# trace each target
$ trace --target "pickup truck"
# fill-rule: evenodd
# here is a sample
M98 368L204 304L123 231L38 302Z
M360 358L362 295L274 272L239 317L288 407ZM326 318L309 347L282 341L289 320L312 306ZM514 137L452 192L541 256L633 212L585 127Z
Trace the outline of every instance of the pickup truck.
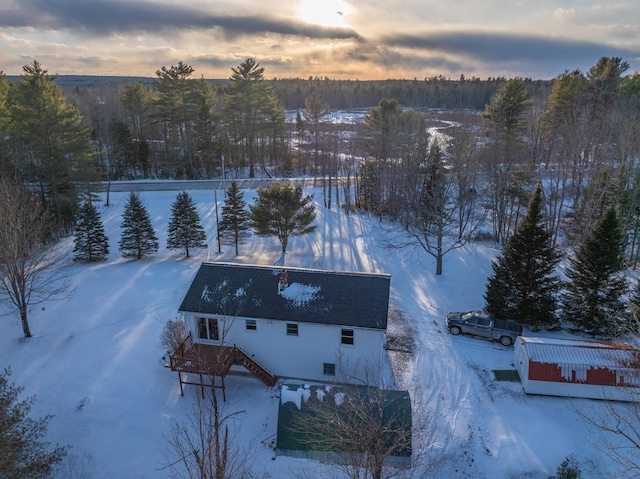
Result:
M494 340L499 340L502 345L507 346L511 346L517 337L522 334L522 325L516 321L495 319L487 313L482 311L471 311L467 312L451 312L447 314L446 320L448 328L451 334L456 335L463 333Z

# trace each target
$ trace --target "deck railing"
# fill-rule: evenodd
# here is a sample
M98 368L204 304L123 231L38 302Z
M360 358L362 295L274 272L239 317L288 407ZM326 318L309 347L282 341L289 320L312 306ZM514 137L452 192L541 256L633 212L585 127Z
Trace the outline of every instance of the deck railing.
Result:
M212 345L193 342L191 331L170 356L170 369L179 373L194 373L200 375L201 382L197 384L202 385L202 376L206 376L210 378L219 377L224 378L235 363L241 365L257 378L270 387L276 384L277 378L244 351L236 346ZM180 376L181 385L183 384L182 377Z

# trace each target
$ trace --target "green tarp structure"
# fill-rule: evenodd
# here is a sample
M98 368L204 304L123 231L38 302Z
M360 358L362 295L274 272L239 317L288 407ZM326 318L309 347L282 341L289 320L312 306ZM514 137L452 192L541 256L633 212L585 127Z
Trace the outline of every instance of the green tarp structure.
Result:
M366 421L384 424L385 433L383 447L387 452L394 451L389 456L410 462L412 452L411 443L412 419L411 401L408 391L384 390L371 387L363 387L336 385L315 385L286 383L282 385L278 416L277 445L278 454L299 457L304 457L337 462L346 451L335 450L342 444L350 445L348 439L339 437L343 430L335 426L336 422L351 421L350 427L373 427L370 425L356 423ZM356 418L355 407L359 410Z

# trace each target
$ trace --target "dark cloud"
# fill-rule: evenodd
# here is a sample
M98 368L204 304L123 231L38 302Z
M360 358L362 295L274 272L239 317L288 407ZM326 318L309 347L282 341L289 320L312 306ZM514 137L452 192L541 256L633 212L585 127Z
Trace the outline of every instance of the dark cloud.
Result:
M421 49L453 55L458 55L489 63L530 62L538 64L551 63L564 63L568 69L574 64L589 63L602 56L637 57L640 52L598 43L559 38L553 38L529 35L471 32L455 32L431 33L423 35L394 35L383 38L384 43L391 46L415 49Z
M225 69L229 71L229 76L231 73L231 68L237 67L246 59L243 57L239 57L235 59L230 59L228 55L210 53L206 55L200 55L189 58L189 63L194 64L213 67L217 69ZM269 78L270 71L269 66L275 66L279 67L288 63L287 61L271 58L260 58L257 63L266 69L266 74Z
M464 66L454 58L446 55L435 54L425 55L400 51L383 45L375 46L368 46L345 49L341 52L342 60L345 64L355 64L368 65L368 68L382 69L388 72L388 78L413 77L421 77L435 71L442 72L452 72L463 71Z
M266 33L301 36L311 38L345 39L349 38L360 39L359 35L353 29L333 27L324 27L286 18L273 18L258 16L235 16L213 15L208 12L182 6L153 3L146 1L80 0L24 0L19 3L0 6L0 27L30 27L55 30L77 30L95 34L102 34L138 32L155 32L159 31L216 28L221 29L225 35L231 37L245 34Z

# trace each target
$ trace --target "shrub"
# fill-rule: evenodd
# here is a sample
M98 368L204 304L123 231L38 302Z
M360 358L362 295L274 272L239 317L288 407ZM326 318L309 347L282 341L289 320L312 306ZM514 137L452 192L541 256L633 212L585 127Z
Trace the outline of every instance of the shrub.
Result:
M177 318L171 319L166 322L161 335L161 345L169 351L174 352L185 338L186 338L188 333L185 322L181 318Z

